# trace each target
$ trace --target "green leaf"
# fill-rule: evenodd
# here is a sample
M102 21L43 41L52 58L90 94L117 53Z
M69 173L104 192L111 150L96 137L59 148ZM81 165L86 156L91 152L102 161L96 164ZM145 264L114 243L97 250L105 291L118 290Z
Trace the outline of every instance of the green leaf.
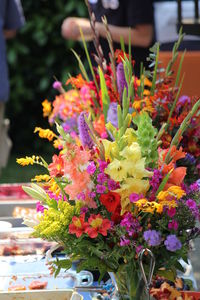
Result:
M170 176L173 171L173 169L171 170L170 171L163 179L156 193L156 197L159 193L159 192L163 191L164 188L168 181Z
M106 83L103 72L100 67L98 67L100 79L100 83L102 96L103 112L105 121L106 123L107 117L107 112L109 107L110 101L110 97L109 97L107 88Z
M156 274L167 279L171 281L174 281L176 277L176 272L173 271L175 270L159 270L155 273L158 273Z

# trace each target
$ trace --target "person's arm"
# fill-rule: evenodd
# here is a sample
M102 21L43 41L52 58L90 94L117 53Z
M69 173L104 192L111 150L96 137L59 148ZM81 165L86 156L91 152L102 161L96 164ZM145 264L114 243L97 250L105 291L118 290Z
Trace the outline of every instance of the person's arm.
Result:
M16 30L3 30L3 32L5 39L10 39L15 37L16 35Z
M153 25L149 24L141 24L134 27L134 28L114 26L115 25L108 25L114 42L120 42L120 37L123 37L125 44L129 44L129 32L131 32L131 40L133 46L148 47L151 43L153 38ZM80 28L82 29L83 33L87 40L92 40L93 38L89 20L80 18L68 18L63 21L62 27L62 35L65 39L80 40ZM96 27L97 31L101 37L106 38L106 32L103 23L96 22Z

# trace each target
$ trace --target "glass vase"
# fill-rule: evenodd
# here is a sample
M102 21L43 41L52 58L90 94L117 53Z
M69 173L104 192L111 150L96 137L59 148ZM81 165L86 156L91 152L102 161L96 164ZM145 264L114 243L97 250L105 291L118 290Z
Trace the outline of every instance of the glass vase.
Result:
M110 276L115 286L115 297L113 297L117 300L144 300L148 299L148 297L145 290L145 287L143 279L142 279L140 271L135 269L129 265L125 265L121 267L121 269L116 273L109 273Z

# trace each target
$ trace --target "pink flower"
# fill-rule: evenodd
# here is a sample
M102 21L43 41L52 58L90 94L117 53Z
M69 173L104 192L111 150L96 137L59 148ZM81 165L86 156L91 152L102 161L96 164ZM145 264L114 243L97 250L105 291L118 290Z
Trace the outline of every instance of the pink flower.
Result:
M178 222L175 220L173 220L168 223L168 227L170 230L174 230L172 229L177 230L178 228Z
M93 175L95 173L96 169L95 163L93 162L92 162L88 165L87 170L88 174Z
M106 187L102 185L98 184L97 183L96 189L97 193L102 194L106 191Z
M174 217L176 213L176 209L172 207L173 208L168 209L167 213L169 217L173 218Z

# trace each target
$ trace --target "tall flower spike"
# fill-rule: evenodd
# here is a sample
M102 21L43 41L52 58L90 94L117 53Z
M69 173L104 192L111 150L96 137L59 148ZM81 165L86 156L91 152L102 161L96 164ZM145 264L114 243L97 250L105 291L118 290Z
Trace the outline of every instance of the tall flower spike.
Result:
M128 90L128 88L125 76L124 67L122 62L120 62L117 67L117 81L118 91L120 95L121 100L122 98L124 89L126 86L126 90Z
M78 124L79 136L83 146L85 147L86 146L90 149L92 149L94 145L93 141L90 136L89 131L90 133L90 130L85 120L86 113L85 112L81 112L78 119Z

